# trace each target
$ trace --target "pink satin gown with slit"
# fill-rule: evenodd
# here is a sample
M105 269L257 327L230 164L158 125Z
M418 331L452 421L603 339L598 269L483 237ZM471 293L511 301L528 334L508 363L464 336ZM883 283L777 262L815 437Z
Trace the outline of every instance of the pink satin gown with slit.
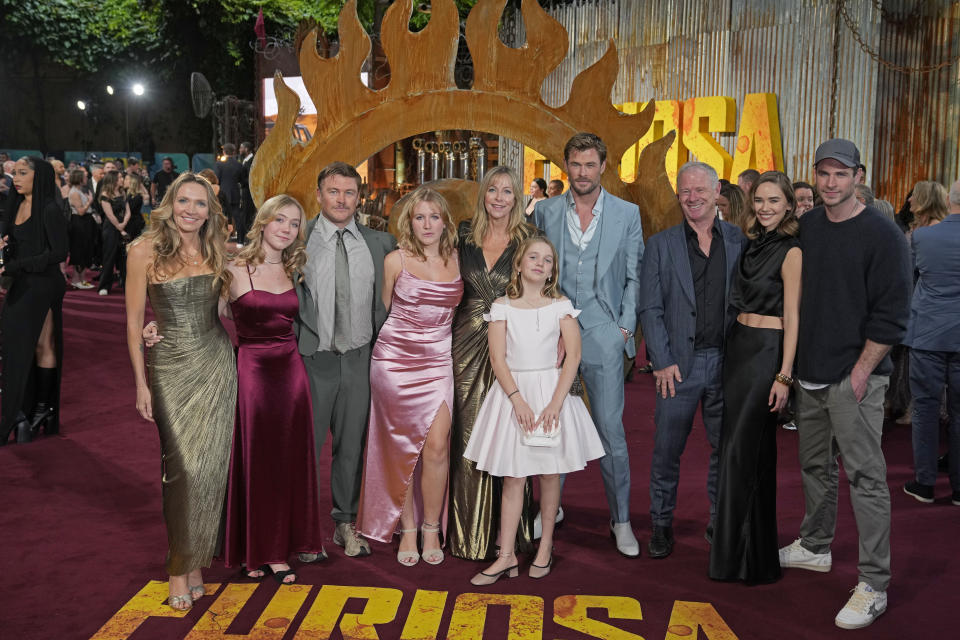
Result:
M412 485L415 499L420 495L420 456L431 425L441 409L451 413L453 405L453 376L451 352L451 327L454 313L464 291L461 278L448 282L427 281L416 277L404 268L395 281L390 314L380 331L372 353L370 372L371 406L357 529L365 537L388 543L396 531L407 491ZM415 501L417 523L422 521L422 505ZM446 526L446 496L441 522Z

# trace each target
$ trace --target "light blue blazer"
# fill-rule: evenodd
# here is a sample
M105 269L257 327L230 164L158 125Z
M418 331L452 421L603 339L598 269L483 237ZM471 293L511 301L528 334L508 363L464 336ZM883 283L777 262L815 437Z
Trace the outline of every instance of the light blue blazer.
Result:
M600 246L595 277L597 299L603 310L619 327L632 331L638 326L639 278L644 249L641 220L638 206L605 192L601 223L598 230ZM564 234L568 233L566 218L567 195L561 195L537 203L534 214L534 223L557 248L560 267L564 264ZM636 357L635 340L625 340L624 349L628 357Z

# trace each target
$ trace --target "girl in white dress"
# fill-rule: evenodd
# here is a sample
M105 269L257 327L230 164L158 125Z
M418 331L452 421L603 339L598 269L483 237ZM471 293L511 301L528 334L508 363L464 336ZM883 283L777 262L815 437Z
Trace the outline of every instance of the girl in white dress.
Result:
M521 514L525 478L534 474L540 477L540 502L543 524L540 546L529 570L530 577L543 578L551 571L554 519L560 499L560 475L585 468L587 461L603 457L604 451L595 426L581 398L568 395L579 366L581 351L580 335L576 317L580 312L557 291L558 269L556 251L547 239L533 236L521 244L514 259L512 280L506 291L507 296L496 300L484 318L490 323L488 335L491 362L496 378L478 413L464 457L477 463L477 468L503 478L499 540L514 541ZM501 548L497 561L470 581L478 587L495 583L501 576L516 577L519 566L513 549ZM561 370L556 367L558 342L562 338L566 356Z

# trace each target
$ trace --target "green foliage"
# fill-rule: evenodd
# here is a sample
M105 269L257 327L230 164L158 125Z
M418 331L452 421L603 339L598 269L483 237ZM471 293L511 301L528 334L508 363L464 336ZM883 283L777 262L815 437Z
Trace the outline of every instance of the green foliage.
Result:
M29 53L81 71L95 72L106 62L127 58L148 58L157 52L161 44L159 36L163 22L160 3L147 4L143 9L137 0L19 0L7 3L0 19L0 51L14 56Z

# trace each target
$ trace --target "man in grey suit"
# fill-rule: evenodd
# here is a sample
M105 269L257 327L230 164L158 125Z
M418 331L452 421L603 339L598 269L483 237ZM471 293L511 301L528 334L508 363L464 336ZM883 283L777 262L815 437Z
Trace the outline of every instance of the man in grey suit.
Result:
M914 229L912 236L914 266L919 278L914 291L905 345L910 346L910 383L914 406L912 422L915 479L904 486L905 492L921 502L933 503L936 478L941 398L946 387L950 420L948 432L949 442L949 478L952 490L952 504L960 506L960 179L952 185L949 193L950 215L936 225Z
M333 506L332 516L336 524L334 543L344 547L347 556L364 556L370 553L369 543L355 532L355 524L362 477L362 457L366 435L370 400L369 367L372 344L387 315L382 299L384 257L397 247L392 235L358 225L355 219L362 177L347 163L335 162L322 169L318 177L317 197L322 212L306 225L307 257L302 281L297 283L299 314L295 325L299 347L310 382L314 419L315 452L318 459L329 428L333 436L330 486ZM300 554L301 561L310 562L322 558L315 554Z
M641 276L640 319L656 379L655 435L650 484L651 514L653 533L648 548L651 558L666 558L673 550L672 520L676 502L680 460L698 405L702 407L702 417L711 448L707 487L711 511L706 538L711 539L716 506L718 448L722 419L722 373L724 335L736 318L728 303L731 285L745 237L737 227L718 219L716 202L720 187L717 171L704 163L687 162L677 174L677 192L684 219L681 223L649 238Z
M567 194L542 201L535 208L535 223L557 248L561 290L581 312L578 320L582 334L582 356L580 369L589 398L592 414L606 454L599 462L611 516L611 531L619 551L625 556L636 557L641 552L629 522L630 468L622 418L624 405L623 354L635 356L633 335L637 325L636 315L640 265L643 255L643 241L639 208L601 189L600 178L606 166L606 145L595 134L579 133L570 139L564 148L564 165L571 185ZM556 514L541 513L541 519L554 518Z

